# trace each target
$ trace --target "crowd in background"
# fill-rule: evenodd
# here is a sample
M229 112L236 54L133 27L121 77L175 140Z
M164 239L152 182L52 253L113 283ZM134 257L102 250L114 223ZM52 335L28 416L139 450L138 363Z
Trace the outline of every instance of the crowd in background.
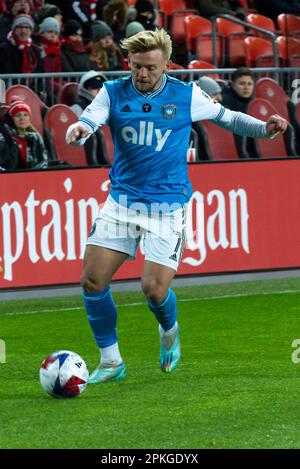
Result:
M121 40L144 30L154 30L157 26L157 12L151 0L137 0L133 6L128 5L126 0L91 0L61 1L51 0L52 4L44 3L40 0L0 0L0 75L15 73L21 74L63 72L83 72L79 85L77 101L72 108L77 115L90 103L106 80L102 72L111 71L128 70L127 59L119 45ZM0 125L0 166L1 170L30 169L47 167L48 156L42 138L31 124L31 108L17 96L9 104L9 109L4 120ZM234 110L246 112L254 91L254 77L250 70L243 68L235 73L231 83L226 83L223 88L211 78L205 77L200 78L199 85L214 99L223 101L224 106ZM228 13L245 20L245 11L240 2L235 0L189 0L188 5L196 9L200 15L210 18L219 13ZM288 1L273 0L266 2L262 1L254 2L258 12L264 13L268 3L268 11L300 13L299 0ZM247 157L251 152L251 148L245 148L237 136L236 143L241 157ZM54 93L57 94L63 82L57 81L54 85ZM42 95L42 90L39 96L47 102L47 97Z

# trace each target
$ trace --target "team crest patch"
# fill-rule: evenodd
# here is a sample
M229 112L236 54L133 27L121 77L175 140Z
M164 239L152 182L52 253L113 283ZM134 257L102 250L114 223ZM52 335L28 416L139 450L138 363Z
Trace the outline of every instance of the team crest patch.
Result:
M167 104L163 106L162 111L164 118L168 119L172 119L176 117L177 109L175 105L173 104Z

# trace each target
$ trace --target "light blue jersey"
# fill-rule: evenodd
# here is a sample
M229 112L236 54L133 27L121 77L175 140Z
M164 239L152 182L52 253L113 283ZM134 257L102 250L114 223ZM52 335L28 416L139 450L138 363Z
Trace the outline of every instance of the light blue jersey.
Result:
M117 201L120 194L127 194L129 203L138 201L148 204L152 202L161 202L186 204L191 195L191 185L188 178L186 156L189 143L191 124L191 108L192 86L165 75L161 87L153 93L146 95L136 89L130 77L104 83L111 102L109 124L112 134L115 148L114 163L110 173L111 183L111 195Z
M116 202L128 205L139 202L149 206L156 203L182 206L188 202L192 193L191 184L188 177L188 168L186 158L192 121L208 119L227 129L239 134L255 138L267 137L266 123L239 112L230 111L214 101L194 83L186 83L164 74L160 88L151 93L142 93L136 88L131 76L106 82L96 97L79 118L79 124L85 126L90 133L78 142L81 146L91 134L101 125L109 125L112 133L114 145L114 161L110 172L111 186L111 195ZM69 127L67 134L78 125L77 123Z

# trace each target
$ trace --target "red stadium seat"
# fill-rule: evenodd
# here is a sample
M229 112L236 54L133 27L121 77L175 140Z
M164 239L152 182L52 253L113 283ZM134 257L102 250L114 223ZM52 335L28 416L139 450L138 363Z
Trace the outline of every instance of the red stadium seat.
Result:
M280 115L288 120L289 120L288 106L289 98L288 96L278 83L272 78L265 77L260 79L256 82L255 91L255 97L264 99L270 101L277 110Z
M300 40L292 37L280 36L277 39L278 49L280 57L286 62L285 65L292 67L300 67Z
M276 28L273 20L270 18L263 15L251 13L251 14L247 15L247 22L252 25L255 26L259 27L268 31L270 31L276 33ZM265 36L261 33L253 30L253 34L257 36L262 36L267 39L267 36Z
M176 43L184 42L185 38L185 32L183 22L183 18L191 14L197 14L197 9L188 9L184 0L159 0L158 4L159 10L164 12L167 18L167 29L171 32L173 41Z
M79 84L75 82L68 82L63 85L60 90L58 94L57 101L58 103L68 105L66 106L71 106L75 103L77 99L77 95Z
M158 10L157 13L157 17L156 22L157 20L157 26L160 28L167 29L167 16L165 12L161 10Z
M198 70L205 69L215 69L217 68L214 64L200 60L192 60L188 65L188 69ZM219 79L220 77L220 75L216 73L217 74L210 74L206 72L205 71L205 76L208 76L215 79Z
M213 57L212 25L210 21L198 15L192 15L184 18L186 37L186 45L190 60L194 59L196 53L197 59L209 62L214 62ZM217 61L223 63L223 41L221 36L217 35Z
M245 48L244 39L249 36L249 34L242 25L237 24L223 18L217 18L216 22L217 26L217 30L225 39L225 55L225 59L226 63L230 66L239 66L245 64Z
M76 114L67 106L63 104L56 104L47 111L45 118L45 126L52 136L57 159L60 160L66 161L73 166L87 166L88 164L84 147L75 147L67 144L65 140L66 131L71 124L77 122L78 118Z
M258 151L262 158L280 158L289 156L286 145L285 139L283 135L279 135L274 139L257 139L256 144L258 148ZM266 100L261 98L254 98L250 103L248 109L248 113L253 116L266 122L270 116L274 114L278 114L278 110L273 106L273 104ZM293 149L293 155L295 152Z
M255 87L255 97L265 99L272 102L273 106L277 109L279 114L290 122L294 128L298 142L300 141L300 124L297 119L296 113L296 109L295 105L280 85L274 80L270 78L265 77L258 80ZM299 142L298 145L300 147Z
M300 35L300 15L298 16L291 14L283 14L285 13L281 14L277 17L277 22L280 29L284 36L294 36L299 37Z
M265 39L257 37L248 37L243 41L245 42L246 58L246 63L247 67L274 67L274 53L273 46L271 42Z
M171 19L171 24L168 23L172 38L175 43L183 43L185 42L185 38L186 32L185 34L184 18L193 14L197 14L197 10L178 10L173 12Z
M209 149L210 157L213 160L238 160L239 158L233 134L227 130L224 129L209 121L205 120L200 123L206 132L206 136Z
M168 15L166 16L171 16L175 10L186 10L186 4L184 0L159 0L158 2L159 10L165 11L164 12Z
M9 104L12 96L15 95L19 96L21 100L26 102L30 106L32 114L31 120L33 125L40 135L44 137L44 132L43 119L46 112L48 108L45 104L39 97L36 93L35 93L28 87L24 85L13 85L6 90L6 104Z

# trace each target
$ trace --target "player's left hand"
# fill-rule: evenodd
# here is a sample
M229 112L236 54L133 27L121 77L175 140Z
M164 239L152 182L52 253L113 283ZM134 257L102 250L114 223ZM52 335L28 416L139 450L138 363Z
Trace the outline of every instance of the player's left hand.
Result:
M288 125L288 121L282 117L276 114L271 116L270 116L267 122L267 130L270 136L274 135L278 133L284 133L286 130Z

